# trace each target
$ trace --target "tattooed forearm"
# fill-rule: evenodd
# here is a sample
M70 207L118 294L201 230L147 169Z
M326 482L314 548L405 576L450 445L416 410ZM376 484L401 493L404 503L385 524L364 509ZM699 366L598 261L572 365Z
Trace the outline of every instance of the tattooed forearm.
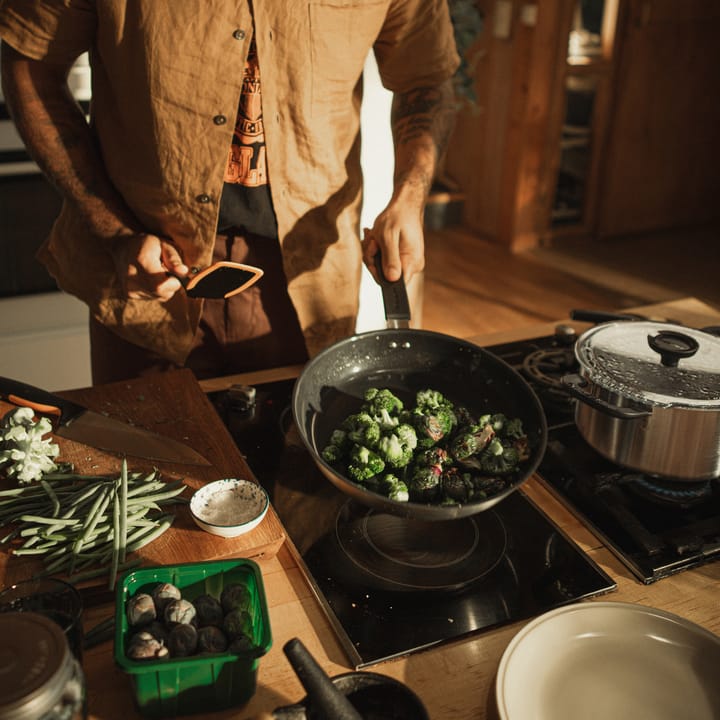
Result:
M418 140L433 141L439 155L444 151L452 129L454 118L454 99L451 82L447 81L439 86L419 88L406 93L397 95L394 99L392 113L392 124L396 144L402 144Z
M396 157L394 181L396 192L403 190L408 191L423 201L432 184L439 157L443 154L453 127L454 115L454 97L451 80L438 86L418 88L394 97L391 117Z

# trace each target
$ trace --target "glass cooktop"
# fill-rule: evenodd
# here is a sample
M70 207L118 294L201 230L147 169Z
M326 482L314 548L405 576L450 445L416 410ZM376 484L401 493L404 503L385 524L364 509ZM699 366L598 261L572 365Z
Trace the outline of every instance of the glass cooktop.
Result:
M243 387L210 396L252 470L269 492L275 509L297 549L309 579L353 666L359 668L535 616L556 607L614 590L617 584L575 545L520 489L489 510L467 518L442 522L404 519L359 505L333 486L317 469L294 428L290 406L293 380L255 386L251 403Z

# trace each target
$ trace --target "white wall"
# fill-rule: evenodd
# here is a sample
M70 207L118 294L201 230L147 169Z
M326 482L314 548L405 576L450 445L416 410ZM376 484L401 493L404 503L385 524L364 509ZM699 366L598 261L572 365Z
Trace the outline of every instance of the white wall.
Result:
M365 64L363 104L361 110L361 132L362 136L361 163L364 177L363 202L361 217L361 228L372 226L377 215L384 209L392 194L392 178L394 167L394 156L393 143L390 125L390 114L392 94L383 87L379 75L374 55L371 51ZM360 309L356 327L357 333L386 327L380 290L369 272L363 267L363 272L360 297Z
M0 375L32 384L51 391L85 387L91 383L87 307L75 298L64 293L54 292L0 299Z

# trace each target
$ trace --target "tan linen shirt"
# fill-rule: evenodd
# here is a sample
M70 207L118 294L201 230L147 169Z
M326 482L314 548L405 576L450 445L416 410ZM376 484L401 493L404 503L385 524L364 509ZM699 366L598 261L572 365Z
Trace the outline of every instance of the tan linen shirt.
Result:
M400 92L445 81L454 74L458 61L446 0L172 0L2 0L0 7L0 38L31 58L68 61L89 50L92 68L92 122L110 178L135 214L151 232L171 238L179 246L187 266L206 267L211 259L224 174L241 90L244 64L254 31L263 83L263 109L271 190L290 293L311 354L354 331L360 280L359 209L361 197L359 113L362 71L368 50L374 47L382 80L389 91ZM201 301L189 299L181 290L167 303L122 298L110 256L67 202L39 256L62 288L85 301L98 319L122 336L182 364L187 355L201 312Z

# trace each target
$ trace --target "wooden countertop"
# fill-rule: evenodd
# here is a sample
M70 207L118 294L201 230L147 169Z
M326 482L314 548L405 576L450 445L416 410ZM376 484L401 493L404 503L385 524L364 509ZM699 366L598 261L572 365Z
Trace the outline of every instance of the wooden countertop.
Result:
M281 650L286 641L299 636L331 676L351 669L331 627L294 557L292 545L288 539L273 556L259 559L269 605L274 645L260 663L257 692L248 704L241 708L202 715L208 718L254 719L278 706L298 701L305 693ZM494 702L494 679L501 656L509 642L525 623L517 623L503 628L375 666L370 669L402 680L417 692L434 720L465 720L496 717ZM523 486L528 495L597 563L617 582L617 590L601 599L636 603L674 612L720 635L720 561L672 576L648 586L641 584L630 572L579 519L554 497L538 478L532 478ZM128 678L114 666L112 643L107 643L86 652L84 663L88 685L91 717L105 720L140 717L134 709ZM644 314L675 319L697 327L720 322L720 312L694 299L686 299L665 304L636 309ZM206 391L223 389L237 382L250 384L297 375L297 367L221 379L200 383ZM473 339L483 346L554 331L557 322ZM112 613L111 606L89 608L86 612L86 629ZM197 559L189 547L187 561ZM572 322L579 330L588 326Z

